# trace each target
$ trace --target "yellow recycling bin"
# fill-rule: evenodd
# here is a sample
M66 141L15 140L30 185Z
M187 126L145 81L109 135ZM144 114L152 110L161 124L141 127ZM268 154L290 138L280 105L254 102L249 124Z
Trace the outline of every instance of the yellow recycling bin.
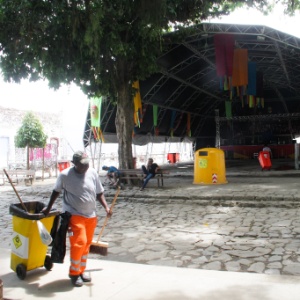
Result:
M51 258L47 253L47 245L43 244L38 229L37 221L40 220L46 228L49 233L53 225L54 219L60 212L56 210L52 210L46 218L40 211L46 206L41 202L34 201L30 202L24 202L27 212L23 208L21 204L10 204L9 212L13 215L12 221L13 225L13 230L11 252L11 269L15 271L20 279L25 279L27 271L35 269L44 266L47 270L51 270L53 265Z
M195 155L194 164L194 184L226 184L227 182L226 178L225 161L224 151L220 149L216 148L204 148L196 151L194 155Z

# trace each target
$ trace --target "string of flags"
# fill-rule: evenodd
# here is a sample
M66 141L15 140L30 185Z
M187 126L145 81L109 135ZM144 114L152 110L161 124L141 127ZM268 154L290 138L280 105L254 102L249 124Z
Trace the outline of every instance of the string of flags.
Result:
M235 49L235 43L234 36L229 34L216 34L214 37L214 42L216 62L216 67L217 75L220 80L220 89L229 92L229 101L225 99L225 107L226 117L230 117L232 113L230 101L234 98L239 98L243 108L246 103L251 108L255 107L264 108L263 85L263 74L256 69L256 62L249 61L248 56L248 49Z
M148 105L146 104L142 105L142 101L141 99L139 81L135 81L132 86L135 91L133 99L134 103L134 114L133 116L134 120L133 137L138 132L138 128L140 128L143 121L143 118L146 112ZM175 124L176 119L177 115L176 116L176 111L171 111L170 130L170 136L173 137L174 133L181 123L183 118L183 112L177 119L177 123ZM154 136L159 136L158 115L159 110L158 105L152 105L153 118ZM186 135L191 137L191 114L187 113Z

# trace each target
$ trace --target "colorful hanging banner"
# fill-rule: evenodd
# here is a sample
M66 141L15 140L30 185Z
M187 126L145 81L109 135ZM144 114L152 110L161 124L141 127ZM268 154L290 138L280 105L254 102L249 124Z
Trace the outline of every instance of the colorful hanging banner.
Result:
M215 53L216 63L217 75L220 80L220 89L226 91L231 90L231 81L233 64L234 44L234 39L233 35L227 34L218 34L214 36L214 41Z
M247 95L257 96L256 95L256 84L257 80L256 75L256 62L248 62L248 80Z
M232 116L232 101L225 101L225 108L226 116L227 118L231 118Z
M99 141L100 140L104 141L103 135L101 129L101 113L102 101L102 97L95 97L90 99L90 107L91 123L91 127L95 140Z
M158 113L158 107L157 105L153 105L153 123L154 127L157 127Z
M102 97L99 98L95 97L90 99L90 103L91 121L91 126L96 127L101 127L101 113L102 101Z
M233 58L234 48L234 39L233 35L227 34L216 34L214 37L215 54L216 60L217 76L221 77L226 76L231 77L232 75Z
M247 86L248 84L248 50L246 49L235 49L234 52L233 63L232 82L232 86L238 87L241 86Z
M254 108L255 106L255 97L251 95L249 95L247 99L249 108Z
M186 135L189 137L191 137L191 114L189 113L187 113L187 130Z
M176 111L172 111L171 114L172 112L171 117L170 127L171 133L171 137L173 137L174 131L174 127L176 116Z
M153 105L153 120L154 132L155 136L158 136L159 135L159 131L157 126L158 116L158 107L157 105Z
M257 71L256 76L256 96L261 98L265 96L263 94L264 86L264 82L263 73L259 71Z
M140 93L139 81L135 81L132 85L132 86L135 90L134 101L134 122L135 126L136 126L140 127L142 112L142 103Z

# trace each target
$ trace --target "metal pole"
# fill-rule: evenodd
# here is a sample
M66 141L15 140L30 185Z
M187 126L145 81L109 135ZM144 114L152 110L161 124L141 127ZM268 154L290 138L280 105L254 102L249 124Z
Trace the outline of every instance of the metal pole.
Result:
M295 149L294 153L295 151L295 169L298 170L299 168L299 164L298 160L299 154L299 149L297 141L297 139L294 145Z
M216 139L215 146L216 148L220 148L220 125L219 110L217 109L215 110L215 114L216 130Z
M0 278L0 300L3 300L3 282Z

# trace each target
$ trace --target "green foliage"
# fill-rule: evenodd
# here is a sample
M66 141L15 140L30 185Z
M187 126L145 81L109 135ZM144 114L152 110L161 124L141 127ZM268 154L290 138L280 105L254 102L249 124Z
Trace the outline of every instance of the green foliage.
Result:
M201 22L209 17L215 17L227 14L237 7L244 5L266 11L270 8L266 0L138 0L4 0L0 0L0 66L5 80L19 82L25 77L31 80L48 79L50 87L59 88L61 84L68 84L73 82L79 86L87 96L109 96L117 105L116 125L119 142L119 157L122 162L119 166L125 166L124 161L131 160L132 152L130 147L123 148L125 142L131 145L132 138L133 120L131 112L124 114L125 107L133 112L132 95L132 83L136 80L142 80L158 71L157 60L168 43L169 37L163 34L173 28L178 31L183 27ZM280 0L286 4L287 12L299 7L299 0ZM125 126L127 131L121 132Z
M19 129L16 136L15 137L15 146L21 148L29 147L30 148L44 148L46 144L47 136L43 131L43 127L39 120L33 113L29 112L25 116L22 122L22 126Z
M144 79L157 70L156 61L161 52L164 38L163 33L169 30L172 23L174 27L198 23L207 18L227 14L236 7L242 5L255 6L262 10L267 8L266 1L260 0L225 1L221 0L210 1L206 0L142 0L138 1L128 0L45 0L41 1L21 0L0 0L0 51L2 55L0 63L5 80L18 82L25 77L31 80L47 79L53 88L59 88L60 84L74 82L81 87L85 94L90 96L105 95L109 94L112 98L118 96L118 86L124 84L130 85L135 79Z

